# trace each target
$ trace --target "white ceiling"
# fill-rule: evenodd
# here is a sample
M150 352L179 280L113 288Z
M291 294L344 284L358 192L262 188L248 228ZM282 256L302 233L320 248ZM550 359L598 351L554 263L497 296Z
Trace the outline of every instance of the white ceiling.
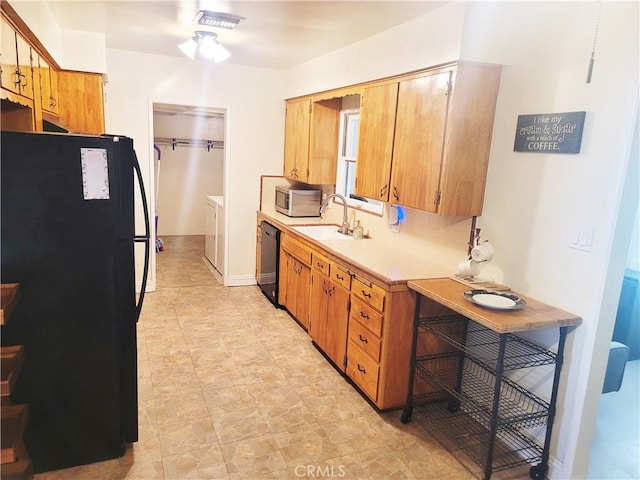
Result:
M183 56L177 46L193 35L194 30L211 30L216 32L220 41L231 53L231 58L225 62L241 65L270 68L288 68L308 61L415 18L441 6L446 2L430 0L390 1L314 1L300 0L278 1L212 1L179 0L149 1L95 0L87 1L65 0L49 0L49 4L60 28L105 33L106 48L122 49L161 55ZM246 17L232 30L217 28L205 28L192 22L199 8Z

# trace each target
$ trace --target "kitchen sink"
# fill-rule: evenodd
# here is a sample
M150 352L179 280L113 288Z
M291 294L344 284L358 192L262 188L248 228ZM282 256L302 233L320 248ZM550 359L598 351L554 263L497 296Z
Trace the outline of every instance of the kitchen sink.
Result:
M297 226L291 227L296 231L313 239L318 241L329 240L353 240L353 236L343 234L338 231L340 227L336 225L308 225L306 226Z

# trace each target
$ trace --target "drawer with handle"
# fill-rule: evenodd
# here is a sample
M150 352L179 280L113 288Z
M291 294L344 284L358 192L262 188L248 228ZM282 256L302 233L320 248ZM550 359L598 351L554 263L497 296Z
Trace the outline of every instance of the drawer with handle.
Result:
M311 263L312 252L310 248L305 245L301 242L293 238L289 235L282 235L281 242L281 248L287 251L292 255L297 258L303 263L309 267Z
M312 263L311 265L313 269L327 276L330 276L331 265L329 260L325 257L319 253L313 252L312 257Z
M386 291L376 285L370 283L356 277L352 282L352 292L381 312L384 312L385 296Z
M377 398L379 369L377 362L375 362L363 351L356 345L350 341L348 346L347 361L347 367L346 374L375 402Z
M339 284L346 289L350 291L351 285L351 274L345 268L338 264L334 263L331 268L331 277L332 281Z
M364 325L372 332L379 337L382 337L383 315L377 311L357 296L352 296L352 301L350 313L350 318L356 320Z
M349 326L349 338L351 342L359 346L375 361L379 363L380 357L381 340L359 322L351 320Z

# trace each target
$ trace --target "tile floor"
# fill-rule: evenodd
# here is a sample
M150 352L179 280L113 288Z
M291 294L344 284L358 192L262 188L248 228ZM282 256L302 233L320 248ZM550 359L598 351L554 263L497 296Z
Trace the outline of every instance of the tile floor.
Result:
M36 480L65 479L286 479L307 478L463 480L481 477L478 467L459 464L416 420L404 426L399 422L400 412L378 413L318 352L307 335L285 311L274 308L255 286L225 288L218 283L203 260L204 237L164 237L165 251L157 255L157 291L147 295L138 327L139 351L139 441L129 447L123 458L37 475ZM502 479L528 478L527 469L516 469L493 476Z

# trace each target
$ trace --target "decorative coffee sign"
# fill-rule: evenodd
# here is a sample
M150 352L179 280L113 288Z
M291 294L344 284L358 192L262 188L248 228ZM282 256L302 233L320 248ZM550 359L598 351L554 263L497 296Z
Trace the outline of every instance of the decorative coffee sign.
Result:
M582 136L586 112L581 112L573 112L542 114L522 115L518 116L514 147L514 151L523 152L552 153L580 153Z

